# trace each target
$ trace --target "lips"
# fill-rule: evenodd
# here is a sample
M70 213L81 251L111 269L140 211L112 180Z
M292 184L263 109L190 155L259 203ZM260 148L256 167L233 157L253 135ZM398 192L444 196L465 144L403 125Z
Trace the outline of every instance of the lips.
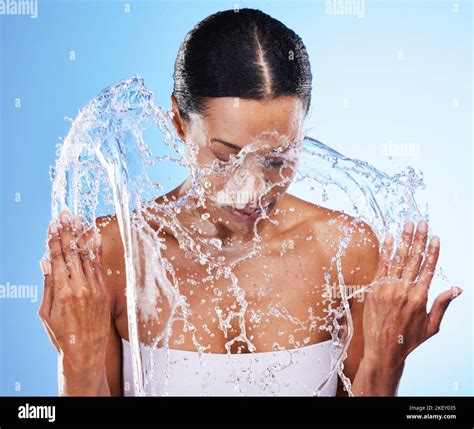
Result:
M247 206L243 209L234 209L244 214L249 215L253 214L255 212L261 212L261 211L260 207L252 208L254 207Z
M268 209L271 204L266 205L268 206L263 207L263 211L260 207L255 207L247 206L242 209L238 209L229 206L225 208L233 215L240 220L246 221L249 220L254 220L261 216L262 212Z

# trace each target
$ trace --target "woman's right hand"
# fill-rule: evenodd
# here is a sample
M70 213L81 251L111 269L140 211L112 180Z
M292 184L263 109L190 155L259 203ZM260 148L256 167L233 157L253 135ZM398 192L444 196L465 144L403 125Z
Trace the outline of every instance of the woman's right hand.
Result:
M50 223L48 244L50 253L50 260L42 259L40 263L44 276L44 291L39 313L47 331L61 358L63 382L70 385L61 386L64 390L68 390L81 394L81 384L84 384L84 395L89 391L94 394L94 385L98 390L103 383L107 340L110 329L110 318L109 301L101 275L100 262L101 245L99 234L94 239L88 230L86 234L80 217L70 218L68 212L61 212L59 226L54 222ZM86 247L89 240L93 240L92 250Z

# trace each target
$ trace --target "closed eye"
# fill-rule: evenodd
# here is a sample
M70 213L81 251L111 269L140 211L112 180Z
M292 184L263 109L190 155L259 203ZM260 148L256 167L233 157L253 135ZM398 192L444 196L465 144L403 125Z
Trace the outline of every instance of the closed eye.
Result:
M232 156L236 156L241 149L240 147L231 143L224 141L216 139L211 139L211 150L216 158L223 162L228 162Z
M236 153L223 153L222 151L218 151L212 150L213 153L215 157L219 160L223 162L229 162L233 156L236 156Z
M282 159L272 159L267 162L267 165L271 167L272 168L276 169L280 169L283 165L284 164L284 160Z

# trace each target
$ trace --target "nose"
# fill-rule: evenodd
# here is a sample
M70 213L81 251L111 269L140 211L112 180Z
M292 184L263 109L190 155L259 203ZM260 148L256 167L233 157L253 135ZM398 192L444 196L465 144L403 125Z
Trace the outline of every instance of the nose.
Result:
M236 180L240 183L239 202L240 207L236 208L243 208L248 205L252 206L256 206L261 198L264 196L267 186L267 181L265 175L265 169L261 162L255 154L250 154L236 172Z
M227 182L222 190L218 192L217 199L223 204L230 205L241 210L247 206L257 206L260 200L265 194L268 184L265 174L265 169L254 154L248 156L234 172Z

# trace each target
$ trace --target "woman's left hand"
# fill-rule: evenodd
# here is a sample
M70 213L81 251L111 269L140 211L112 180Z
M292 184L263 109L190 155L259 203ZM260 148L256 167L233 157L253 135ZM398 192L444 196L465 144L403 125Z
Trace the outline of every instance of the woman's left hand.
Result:
M440 250L439 238L434 236L426 249L428 225L423 219L418 224L414 239L414 224L411 220L406 223L401 242L392 260L393 236L389 235L383 245L379 260L378 268L373 285L373 290L367 293L363 316L364 354L365 362L377 363L387 369L395 370L402 367L407 355L422 343L439 331L442 319L451 301L463 291L459 287L444 291L436 297L429 313L427 311L428 292L435 270Z

